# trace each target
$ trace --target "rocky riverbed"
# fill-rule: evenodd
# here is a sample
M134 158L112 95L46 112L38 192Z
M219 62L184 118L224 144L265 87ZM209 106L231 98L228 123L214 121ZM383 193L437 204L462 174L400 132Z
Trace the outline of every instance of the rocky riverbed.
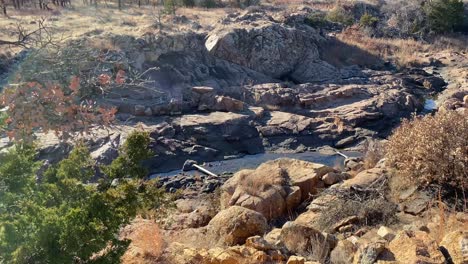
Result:
M139 124L151 133L154 157L146 162L152 174L180 169L185 161L190 159L199 162L221 161L233 156L267 153L303 153L326 145L338 148L347 148L359 145L369 138L384 138L405 117L424 110L425 100L438 94L446 88L449 81L450 91L439 97L438 106L447 103L448 108L461 107L467 91L456 88L463 85L463 67L457 70L448 67L455 56L456 65L463 65L463 54L445 54L432 59L426 68L397 69L392 63L340 42L332 33L311 27L306 20L311 10L307 6L278 13L268 9L253 9L231 13L210 28L187 29L176 32L171 31L149 32L139 38L98 32L87 34L70 42L70 48L103 39L111 40L114 45L126 49L109 50L103 60L120 60L123 66L143 73L141 77L146 82L113 87L95 99L100 103L118 108L116 124L106 130L94 129L92 135L85 137L95 159L100 163L107 164L117 156L118 148L130 131ZM54 163L70 150L70 144L61 143L52 136L38 134L41 157ZM341 61L338 53L332 60L328 50L339 44L341 52L373 58L373 64L360 64L359 60ZM184 18L173 22L185 24L194 22ZM0 147L8 146L8 140L2 139ZM101 68L100 72L107 72L111 69Z

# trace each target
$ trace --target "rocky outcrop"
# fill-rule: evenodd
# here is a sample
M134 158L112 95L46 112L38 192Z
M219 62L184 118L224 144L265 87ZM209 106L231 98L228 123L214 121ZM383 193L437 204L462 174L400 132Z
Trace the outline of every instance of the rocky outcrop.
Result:
M393 255L396 261L403 263L420 263L424 262L429 263L445 263L445 259L443 255L439 250L437 244L426 232L418 231L410 232L412 231L400 231L396 236L389 245L388 248Z
M337 75L337 70L332 66L320 59L318 48L318 42L325 41L315 30L309 27L304 27L300 28L292 27L273 21L260 12L255 14L255 18L249 17L239 18L235 21L233 21L227 26L224 25L217 28L208 35L205 46L209 53L219 58L244 66L272 77L276 79L289 78L298 82L305 82L329 80ZM252 20L257 20L254 24Z
M274 219L294 210L303 201L313 194L317 193L318 189L324 187L321 177L327 173L336 171L332 168L319 164L297 160L289 159L279 159L274 161L266 162L254 170L244 170L237 173L224 184L221 189L221 205L224 209L234 205L245 207L253 210L259 212L268 219Z

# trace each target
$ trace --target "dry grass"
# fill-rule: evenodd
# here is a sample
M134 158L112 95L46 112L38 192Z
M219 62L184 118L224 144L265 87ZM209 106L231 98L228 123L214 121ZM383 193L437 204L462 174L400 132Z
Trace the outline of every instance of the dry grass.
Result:
M349 45L357 47L360 49L365 51L374 56L385 59L394 61L398 66L403 67L421 65L429 62L428 58L423 57L421 54L429 51L431 46L411 39L398 39L376 38L368 37L356 28L350 28L337 35L337 38L341 41ZM366 57L361 59L366 60Z
M156 23L161 7L143 6L141 8L129 6L120 11L110 3L107 5L100 5L97 9L93 6L85 6L78 2L74 2L74 8L58 8L53 11L43 11L31 9L25 9L18 11L11 9L9 12L9 17L0 16L0 39L14 39L17 37L15 33L19 23L27 30L34 30L37 26L36 21L43 17L47 19L47 25L53 34L54 39L59 40L65 40L78 38L86 34L97 35L104 33L108 33L120 35L126 35L138 37L151 30L155 30L154 25ZM197 21L202 27L211 26L228 12L227 9L178 8L175 15L184 15L190 20ZM0 54L5 54L6 52L17 53L22 49L12 47L6 48L2 47ZM163 18L163 23L170 23L171 18L168 16ZM178 29L171 27L171 31Z
M364 164L363 169L369 169L374 168L381 159L384 158L385 154L385 147L383 142L378 140L372 140L372 139L367 141L364 147L364 155L363 160Z
M364 226L372 226L387 225L391 224L395 221L396 205L388 201L382 197L362 197L357 199L351 194L339 198L328 205L328 209L323 211L319 218L317 218L313 224L318 230L322 230L326 232L335 232L332 229L333 225L350 216L356 216L359 218L359 222L354 225L355 231Z
M308 260L312 261L316 261L319 263L326 263L326 261L330 251L330 247L328 243L324 237L317 234L310 237L299 236L301 235L291 237L288 241L288 245L294 245L291 247L299 251L294 253L301 256Z
M164 246L163 239L159 228L154 222L138 218L133 221L131 225L126 227L121 233L121 237L132 240L127 252L122 257L122 263L129 264L155 263L162 254Z
M452 36L449 35L445 36L440 36L435 39L432 43L433 48L441 51L446 50L452 50L458 52L468 52L468 36L466 35L454 35Z
M434 240L440 243L447 234L452 232L461 230L463 231L468 229L468 223L464 220L465 216L468 212L466 205L467 201L465 196L462 202L464 205L461 212L457 211L456 204L452 207L445 201L443 199L440 191L439 191L437 199L432 203L436 206L429 213L433 221L432 224L429 224L430 233Z
M242 171L238 173L242 173L239 178L239 186L241 186L245 192L249 193L250 195L257 196L262 192L273 186L280 186L284 184L285 174L287 173L284 169L277 167L272 167L274 168L263 166L266 167L262 170L248 171Z
M359 28L353 27L347 29L336 36L341 42L356 47L376 57L395 62L398 67L408 67L424 65L430 62L429 57L425 54L445 51L468 52L468 37L461 35L453 35L439 36L426 43L412 39L402 39L376 38L370 37L361 32ZM369 61L370 57L353 55L358 62L362 61L358 64L372 63L375 59Z

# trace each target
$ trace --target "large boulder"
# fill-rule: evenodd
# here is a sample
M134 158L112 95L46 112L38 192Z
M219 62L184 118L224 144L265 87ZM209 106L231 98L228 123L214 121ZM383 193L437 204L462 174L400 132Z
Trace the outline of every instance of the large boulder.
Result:
M292 211L303 201L308 198L310 194L317 194L317 189L324 186L321 180L322 176L329 172L335 172L333 168L320 164L305 161L290 159L279 159L267 162L261 165L256 170L243 170L237 173L222 186L221 203L222 208L226 208L234 205L242 206L259 212L268 219L273 219L284 215L288 212Z
M320 59L318 44L325 40L315 30L309 27L298 28L275 22L260 14L255 14L259 19L253 23L252 16L243 18L239 18L228 26L220 26L210 33L205 43L205 46L209 53L217 57L249 68L277 79L285 78L289 78L299 82L307 82L328 80L334 78L338 72L334 67Z
M229 245L243 244L246 240L249 237L257 235L263 235L266 231L268 227L266 219L259 213L243 207L237 206L233 206L219 212L208 224L207 229L211 231L220 242Z
M354 177L345 181L344 182L341 186L343 188L357 187L360 188L368 188L372 186L375 182L382 178L386 176L386 170L383 168L373 168L371 169L365 170L360 172Z

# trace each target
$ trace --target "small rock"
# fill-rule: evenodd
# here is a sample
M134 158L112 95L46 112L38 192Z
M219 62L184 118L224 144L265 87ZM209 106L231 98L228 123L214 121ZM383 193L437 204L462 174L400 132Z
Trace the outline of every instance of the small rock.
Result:
M392 229L389 228L384 226L381 226L377 232L378 235L388 241L391 241L395 236L395 235Z
M152 109L148 107L144 112L145 115L148 116L152 116L153 114L152 110L150 110Z
M356 216L350 216L343 219L334 225L332 226L332 230L337 231L342 227L357 223L359 220L360 219Z
M365 246L361 249L360 249L358 255L358 263L363 264L374 264L376 261L380 253L384 251L385 248L383 243L377 242L375 243L371 243Z
M192 165L196 165L197 163L196 161L192 160L186 160L184 163L182 170L185 171L190 171L195 169L196 168Z
M354 244L352 245L357 245L357 244L359 240L359 238L355 236L350 236L352 237L348 237L346 240L350 241L350 242Z
M363 163L362 158L359 158L352 157L345 159L344 164L346 169L352 171L356 171L363 166Z
M134 108L134 114L137 116L141 116L145 115L145 113L146 107L142 105L135 105Z
M329 172L322 177L322 181L327 185L332 185L342 180L342 175L340 173L336 172Z
M305 258L300 256L290 256L290 257L287 262L287 264L304 264L305 262Z
M270 231L270 232L265 235L264 239L270 244L274 244L279 241L279 238L281 233L281 229L279 228L275 228Z
M351 242L347 240L341 240L339 241L338 241L337 245L332 251L330 255L330 262L333 263L353 263L354 255L357 250L357 247Z
M378 168L373 168L371 169L365 170L360 172L353 178L347 180L339 187L344 188L352 188L350 187L366 188L370 187L375 182L382 177L384 177L386 172L384 169Z
M245 244L246 246L254 248L258 250L265 251L274 249L274 247L268 243L265 239L260 236L258 236L248 237Z
M423 192L419 192L412 195L411 198L403 203L404 208L404 212L415 215L417 215L421 213L425 210L426 210L428 206L432 199L429 195Z
M352 224L348 224L350 225L346 225L339 228L338 231L341 233L345 233L353 231L353 229L356 227Z

